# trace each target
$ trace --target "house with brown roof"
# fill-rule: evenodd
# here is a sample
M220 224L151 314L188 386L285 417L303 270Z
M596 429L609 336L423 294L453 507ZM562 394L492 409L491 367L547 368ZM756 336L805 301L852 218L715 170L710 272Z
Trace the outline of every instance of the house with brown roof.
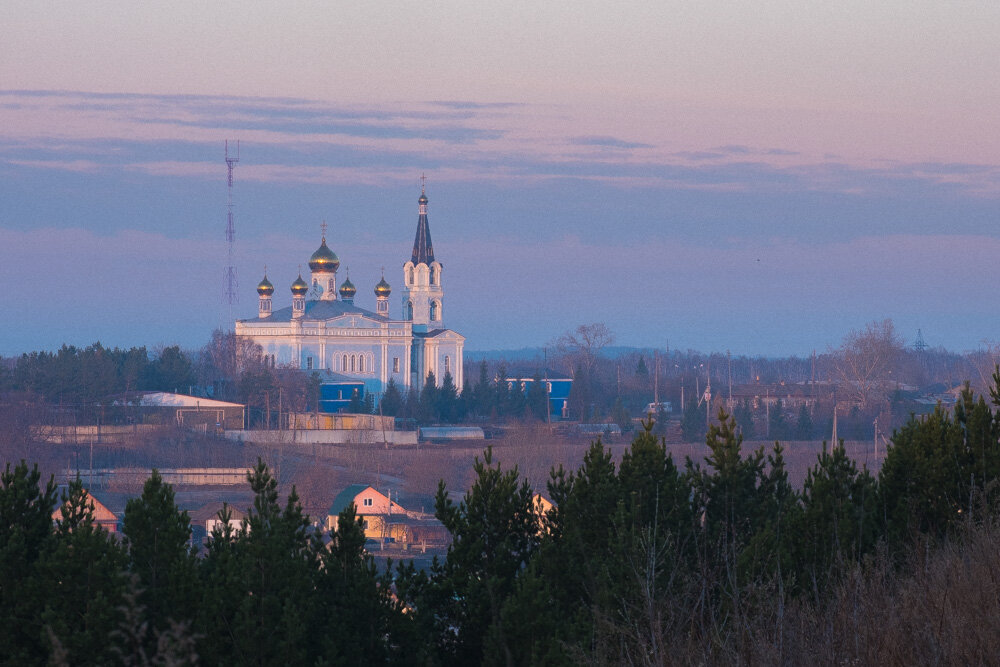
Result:
M88 490L84 489L84 495L85 501L91 505L95 524L110 533L118 533L118 516L99 500ZM57 521L62 519L61 506L56 508L52 515L53 521Z

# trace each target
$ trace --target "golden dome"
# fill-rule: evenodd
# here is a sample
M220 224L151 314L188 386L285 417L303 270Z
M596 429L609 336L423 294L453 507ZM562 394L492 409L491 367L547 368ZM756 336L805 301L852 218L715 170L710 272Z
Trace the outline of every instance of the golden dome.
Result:
M274 290L273 284L270 282L265 273L264 277L257 287L257 291L260 296L270 296L273 294Z
M353 298L357 291L355 287L351 282L348 277L342 284L339 289L339 292L342 298L346 299Z
M308 292L309 286L302 278L300 274L297 279L292 283L291 287L291 291L294 296L303 296Z
M375 287L374 292L377 297L387 297L391 294L391 289L390 285L386 282L383 275L383 277Z
M311 256L308 264L312 272L327 272L331 273L336 272L340 264L339 257L328 247L324 236L321 241L321 245Z

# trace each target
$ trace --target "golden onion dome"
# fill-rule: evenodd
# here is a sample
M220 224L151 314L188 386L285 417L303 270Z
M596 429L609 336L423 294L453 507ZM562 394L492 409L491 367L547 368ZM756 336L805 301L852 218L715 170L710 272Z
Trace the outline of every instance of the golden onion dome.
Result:
M357 291L355 287L348 277L342 284L339 289L340 296L346 299L354 297Z
M312 272L336 272L340 265L339 257L328 247L324 236L321 241L321 245L311 256L308 264Z
M309 286L303 279L300 274L291 286L291 291L294 296L303 296L307 293Z
M390 285L386 282L383 276L379 282L375 287L374 292L377 297L387 297L391 294L391 289Z
M261 281L256 288L259 295L262 296L270 296L273 294L274 290L273 284L270 282L265 274L264 278Z

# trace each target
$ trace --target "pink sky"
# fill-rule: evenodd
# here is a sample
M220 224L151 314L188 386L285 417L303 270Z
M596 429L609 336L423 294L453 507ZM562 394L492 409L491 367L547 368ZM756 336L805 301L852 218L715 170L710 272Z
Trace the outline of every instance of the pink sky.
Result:
M62 343L199 344L225 317L219 302L225 193L221 142L239 137L244 150L237 172L237 232L244 314L254 309L252 287L265 263L285 283L313 248L319 223L324 219L361 295L383 265L391 283L412 239L418 176L427 172L434 238L449 273L449 324L469 336L469 349L541 344L583 321L608 321L623 343L774 353L823 349L866 321L891 317L908 337L921 327L929 342L963 350L1000 337L992 308L1000 210L1000 84L1000 3L905 1L820 3L783 0L748 2L425 2L396 3L261 2L165 3L5 3L0 13L0 277L10 285L44 274L52 249L73 254L77 276L46 292L59 308L34 309L28 291L11 296L23 320L0 338L0 354Z

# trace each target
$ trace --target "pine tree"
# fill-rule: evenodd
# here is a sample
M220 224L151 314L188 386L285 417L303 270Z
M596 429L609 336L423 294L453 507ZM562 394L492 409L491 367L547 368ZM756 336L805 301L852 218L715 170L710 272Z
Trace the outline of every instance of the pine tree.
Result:
M153 630L164 631L170 627L170 621L181 622L192 621L196 594L194 587L196 564L188 547L191 533L189 516L177 508L173 488L165 482L155 468L145 484L141 497L127 501L123 522L123 532L126 538L131 572L137 576L141 589L137 602L145 607Z
M800 408L796 423L795 439L799 440L811 440L813 436L814 427L812 418L808 407L803 403Z
M517 576L527 564L538 545L538 520L533 507L531 487L519 475L516 467L506 471L493 464L492 449L487 449L482 460L477 457L474 467L476 478L471 488L457 505L450 499L443 482L439 486L435 505L437 517L453 536L444 565L432 572L433 586L446 594L438 596L442 604L434 610L439 649L445 661L454 664L480 664L484 662L485 637L490 636L506 662L511 662L516 638L506 633L502 620L502 611L505 601L513 593Z
M621 397L617 397L611 411L611 418L614 423L619 426L622 432L626 433L632 430L633 426L631 415L625 407Z
M787 421L785 417L783 404L781 400L777 400L774 405L770 408L769 417L769 428L768 435L770 439L774 441L781 440L787 440L789 435Z
M326 664L360 665L365 664L385 664L393 653L390 638L395 628L402 623L402 605L391 597L392 583L390 574L379 575L373 557L365 551L365 533L353 502L338 515L336 526L330 535L329 547L322 550L322 563L317 580L316 626L323 629L320 642Z
M548 416L548 393L546 385L539 372L536 371L525 395L525 417L544 421Z
M276 480L261 460L247 476L255 498L244 522L245 529L233 534L225 527L213 536L212 542L222 542L209 549L203 568L207 576L218 575L216 580L206 580L202 605L206 612L200 616L200 634L207 634L200 644L206 662L229 664L300 664L311 660L310 641L321 632L315 625L315 580L322 545L311 538L308 517L303 514L294 486L283 509L279 502ZM229 628L227 633L217 633L219 627Z
M704 438L707 430L704 409L698 403L696 399L692 399L684 406L681 421L682 434L686 442L696 442Z
M29 470L28 465L23 461L12 469L8 462L0 478L0 644L10 664L39 664L46 660L45 638L39 622L46 600L47 591L40 565L41 558L53 549L52 516L56 501L56 487L51 478L43 488L39 486L41 476L36 465Z
M46 605L41 620L64 651L70 664L100 665L113 663L113 645L107 640L121 623L127 581L125 576L127 560L126 552L108 533L94 522L93 503L78 477L62 496L62 502L53 547L41 558L40 569L44 573Z
M825 444L815 466L807 472L802 495L802 512L794 527L799 538L796 542L797 576L798 585L818 600L836 574L842 572L875 547L876 536L875 510L876 506L876 483L866 469L859 472L840 442L827 453Z

